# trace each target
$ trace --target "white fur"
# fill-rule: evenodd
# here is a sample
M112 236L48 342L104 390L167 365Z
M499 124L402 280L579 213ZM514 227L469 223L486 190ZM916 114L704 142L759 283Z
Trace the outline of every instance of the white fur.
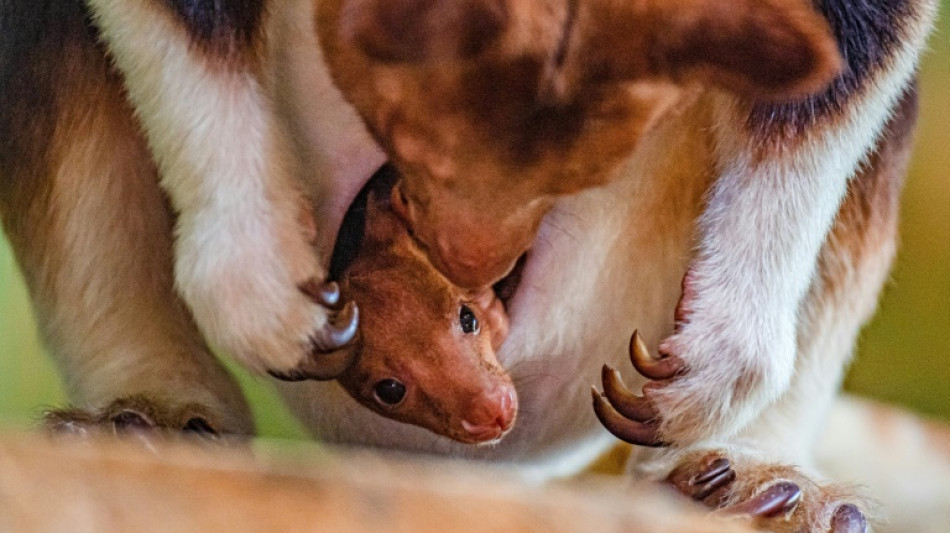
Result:
M817 461L822 468L840 479L853 479L866 486L873 495L882 502L880 512L883 522L874 530L880 533L939 533L945 531L950 520L950 432L944 430L942 451L936 431L929 435L924 433L919 419L897 410L854 398L844 397L835 402L817 449Z
M245 68L209 63L165 9L146 0L89 0L89 5L120 71L161 172L161 182L178 214L175 269L176 285L207 338L255 370L294 368L307 355L308 338L326 323L327 311L306 299L296 286L311 277L322 281L324 272L305 239L299 221L302 207L300 187L293 182L287 140L276 127L271 106L259 81Z
M346 101L327 73L322 52L314 31L313 0L284 0L281 9L273 9L269 18L267 32L276 109L283 123L295 142L294 153L301 162L296 167L313 198L317 226L324 229L318 237L317 247L329 258L339 225L352 200L370 175L385 162L386 157L370 136L361 118Z

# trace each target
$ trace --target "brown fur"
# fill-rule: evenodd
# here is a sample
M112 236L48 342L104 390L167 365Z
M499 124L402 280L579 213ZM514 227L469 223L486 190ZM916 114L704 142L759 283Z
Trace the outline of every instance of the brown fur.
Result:
M713 83L744 95L779 96L789 100L830 81L838 62L828 30L804 4L777 3L750 17L761 26L730 27L729 8L702 3L672 2L643 11L643 3L551 3L532 6L541 23L518 26L519 7L512 6L498 19L517 30L490 36L494 43L449 63L440 51L429 57L381 51L385 38L368 47L349 19L348 31L334 33L340 17L333 2L317 16L330 66L342 90L367 121L369 128L406 174L395 207L427 249L433 263L459 284L477 286L502 276L534 238L541 218L559 194L570 194L610 181L612 171L660 121L691 102L689 81ZM761 425L789 423L787 416L802 416L787 427L808 427L809 400L822 405L837 387L849 340L869 313L893 251L894 206L906 158L910 110L902 109L899 117L868 166L852 183L850 195L820 260L820 279L804 304L808 325L801 332L802 355L796 363L806 379L793 384L789 399L764 416ZM748 137L753 162L776 161L831 125L812 122L812 129L798 139L762 134L754 123ZM836 506L851 493L825 487L807 493L807 504L799 505L793 528L824 528ZM787 467L746 461L749 470L736 486L737 499L747 499ZM738 370L726 393L742 398L763 381L754 368ZM415 23L437 34L444 29L427 13ZM751 116L765 108L742 101L735 116ZM838 357L821 357L822 343L831 343ZM692 428L704 428L706 413L697 410ZM811 486L819 487L789 467L787 475ZM354 17L353 12L374 2L354 2L345 16ZM858 103L864 93L856 88L845 96ZM832 308L845 314L839 320L827 321ZM385 33L390 25L376 23L369 31ZM747 48L765 52L755 59L744 55ZM748 71L750 64L760 69L761 79ZM715 10L716 17L705 19L703 9ZM661 85L669 79L680 83L677 87ZM795 32L796 23L809 30ZM846 286L852 295L837 293ZM782 133L786 124L772 125ZM820 339L810 344L809 333Z
M375 193L387 195L389 191L376 189L367 200L364 240L356 257L342 275L341 295L358 303L362 313L361 334L356 348L360 352L356 364L339 377L339 382L353 398L381 415L421 426L439 434L464 442L483 442L497 439L512 426L517 408L517 397L510 377L498 363L495 353L507 334L507 317L500 301L489 291L476 292L455 287L431 265L412 240L405 227L389 208L388 196L381 198ZM395 405L389 405L374 394L374 388L384 380L395 380L405 387L405 397ZM481 327L477 332L465 334L459 323L460 307L465 305L473 312Z

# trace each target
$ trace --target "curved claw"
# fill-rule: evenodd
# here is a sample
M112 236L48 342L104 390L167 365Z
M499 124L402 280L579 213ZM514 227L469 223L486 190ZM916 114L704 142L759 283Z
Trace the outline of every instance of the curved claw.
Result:
M616 410L626 418L639 422L649 422L657 419L657 412L646 398L638 396L628 390L621 380L619 371L605 364L602 369L603 395Z
M762 517L772 517L788 513L796 507L802 498L802 492L799 486L793 482L784 481L773 485L760 494L745 502L729 508L727 512Z
M697 463L691 461L682 464L672 471L667 478L667 482L683 494L710 507L719 507L722 503L727 494L726 488L736 479L736 473L728 459L716 454L704 458ZM711 495L716 497L710 499Z
M653 380L665 380L673 377L680 373L685 369L685 365L679 357L669 355L658 359L651 355L638 331L635 331L631 337L629 349L631 362L638 372L644 376Z
M319 293L320 303L327 307L334 307L340 302L340 286L335 282L330 282L323 285Z
M840 506L836 509L832 518L830 533L867 533L867 521L863 513L855 506L851 504L845 504Z
M299 285L300 290L316 303L328 308L334 308L340 302L340 288L337 282L330 282L319 284L312 279Z
M705 483L717 477L723 473L731 470L731 463L726 457L719 457L710 462L706 470L698 474L690 480L690 485L697 485Z
M592 387L593 407L597 417L607 430L620 439L632 444L653 447L659 447L667 445L660 440L657 434L658 424L654 422L640 422L626 418L610 405L607 399L600 394L596 389Z
M336 351L348 344L355 338L359 323L359 309L355 302L349 301L344 307L332 320L328 321L325 328L311 338L312 352L316 353Z
M98 422L97 418L91 413L87 411L79 409L66 409L62 410L51 410L44 413L43 418L43 424L48 431L55 435L59 434L68 435L83 436L89 433L91 428L95 427Z
M284 381L322 380L329 380L337 378L349 369L355 362L358 356L359 350L355 349L342 349L356 337L359 323L359 309L355 302L350 301L346 304L333 320L329 321L324 329L317 335L311 338L311 356L295 368L286 371L268 370L269 375Z
M732 483L736 478L736 472L731 467L729 460L725 458L720 458L713 462L707 471L690 480L693 492L692 496L694 500L700 501L704 500L715 492Z

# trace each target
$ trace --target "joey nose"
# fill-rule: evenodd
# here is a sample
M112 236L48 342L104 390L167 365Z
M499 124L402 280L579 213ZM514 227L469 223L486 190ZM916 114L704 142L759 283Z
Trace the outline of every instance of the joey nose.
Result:
M474 442L483 442L499 438L513 426L516 417L518 404L514 388L508 385L500 386L493 394L488 396L481 402L471 408L468 417L462 421L463 428Z
M496 420L497 425L504 431L508 430L513 426L517 411L517 397L513 387L507 386L502 388L500 395L499 410L499 414Z

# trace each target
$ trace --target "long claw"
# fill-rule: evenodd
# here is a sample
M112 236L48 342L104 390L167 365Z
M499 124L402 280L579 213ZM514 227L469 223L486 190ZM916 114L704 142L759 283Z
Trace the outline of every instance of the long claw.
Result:
M342 349L353 340L358 330L359 320L359 309L355 302L349 301L333 320L329 321L323 330L311 338L311 356L295 368L286 371L268 370L269 374L276 378L284 381L329 380L337 378L352 366L358 356L359 350L355 349Z
M718 507L727 494L724 490L736 479L736 472L732 469L730 461L724 457L716 455L711 455L701 460L698 468L699 472L695 473L692 462L682 464L672 471L666 480L683 494L710 507ZM714 500L708 500L711 495L718 494Z
M727 458L721 457L712 461L707 469L692 479L690 483L693 485L697 485L705 483L719 476L723 473L731 470L731 463Z
M683 371L685 367L684 363L679 357L673 356L668 356L657 359L651 355L638 331L635 331L631 338L629 350L631 362L638 372L644 376L653 380L664 380L672 378Z
M863 513L855 506L851 504L844 504L837 508L832 518L830 533L867 533L867 521Z
M657 424L653 422L645 423L627 419L613 408L607 400L592 386L593 407L597 417L607 430L620 439L632 444L653 447L665 446L667 444L660 440L657 434Z
M700 501L704 500L717 491L733 482L736 478L736 472L729 467L728 460L724 469L715 473L711 472L703 479L697 478L694 482L694 488L693 499Z
M334 318L328 322L322 331L318 332L311 340L314 353L331 352L338 350L348 344L355 338L359 323L359 309L355 302L349 301L344 307Z
M55 435L65 435L84 436L91 432L91 428L97 425L98 421L93 414L83 410L77 409L70 409L66 410L57 410L47 411L43 416L43 423L47 430Z
M729 508L727 512L738 514L746 514L761 517L772 517L787 513L795 508L802 498L802 491L797 484L786 481L775 484L760 494L745 502Z
M220 438L220 434L205 418L198 416L189 418L182 429L182 433L190 434L207 439L216 439Z
M649 401L630 392L621 381L620 372L605 364L602 370L602 378L604 390L603 394L612 406L624 417L639 422L649 422L656 419L657 413Z

